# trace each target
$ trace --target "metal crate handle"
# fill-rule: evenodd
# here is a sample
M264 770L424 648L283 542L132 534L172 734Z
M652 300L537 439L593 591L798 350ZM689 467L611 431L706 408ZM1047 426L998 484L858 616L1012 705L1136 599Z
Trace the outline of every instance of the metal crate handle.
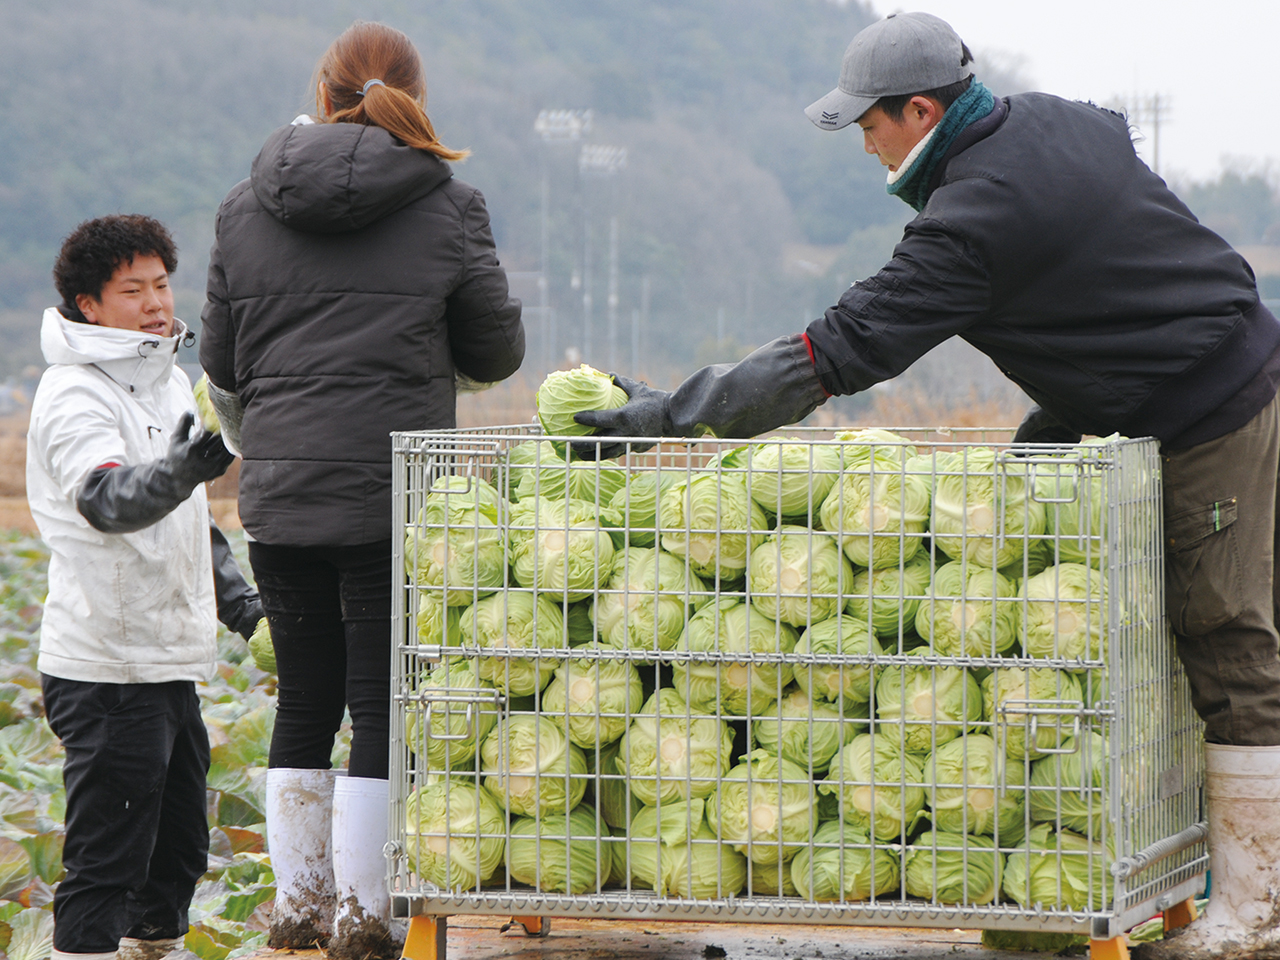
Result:
M478 708L490 703L498 714L502 712L506 699L503 695L494 691L476 690L472 691L449 692L436 695L424 693L417 698L425 703L422 726L424 738L442 742L466 740L474 736L476 722L480 712ZM466 731L458 734L443 733L433 735L430 724L432 707L441 703L448 704L457 703L466 705L465 717Z
M1015 713L1025 719L1018 721L1028 726L1028 743L1036 743L1038 734L1038 717L1043 716L1053 716L1072 717L1070 738L1079 738L1082 727L1082 718L1085 712L1085 705L1079 701L1053 700L1024 700L1010 699L1002 702L997 709L1001 726L1006 729L1004 746L1007 750L1007 727L1012 724L1008 716ZM1054 754L1067 755L1074 753L1078 748L1078 744L1065 749L1061 747L1046 748L1036 747L1037 752L1048 755ZM1015 707L1021 708L1016 710L1010 708Z

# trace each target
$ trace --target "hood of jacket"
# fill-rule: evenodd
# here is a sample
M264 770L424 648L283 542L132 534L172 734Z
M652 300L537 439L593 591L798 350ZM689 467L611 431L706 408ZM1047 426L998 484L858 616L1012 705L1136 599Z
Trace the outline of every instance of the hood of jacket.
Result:
M407 146L380 127L351 123L316 123L285 126L272 133L253 162L250 180L256 198L273 217L292 229L322 233L338 233L362 229L427 194L453 176L449 165L431 153Z
M175 319L174 334L165 339L141 332L70 321L56 308L50 307L42 314L41 345L43 354L48 364L95 365L114 380L133 392L136 388L148 388L167 381L173 369L179 344L189 331L181 320Z

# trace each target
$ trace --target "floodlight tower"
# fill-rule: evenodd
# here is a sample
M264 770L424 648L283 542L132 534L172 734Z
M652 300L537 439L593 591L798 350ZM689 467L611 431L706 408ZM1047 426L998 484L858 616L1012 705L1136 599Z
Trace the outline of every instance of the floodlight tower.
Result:
M584 178L595 177L607 178L610 184L609 263L608 298L608 362L611 369L616 367L617 340L618 276L618 223L614 185L616 175L627 166L627 151L626 147L595 144L583 144L579 158L579 172ZM591 258L591 225L587 206L584 202L583 345L583 355L585 361L591 348L593 303Z

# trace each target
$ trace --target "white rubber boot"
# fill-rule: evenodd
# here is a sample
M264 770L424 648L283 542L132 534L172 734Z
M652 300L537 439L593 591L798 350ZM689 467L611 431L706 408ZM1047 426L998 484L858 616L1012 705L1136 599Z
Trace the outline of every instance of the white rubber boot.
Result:
M1211 883L1211 899L1202 917L1162 941L1137 947L1133 953L1135 960L1267 960L1280 957L1280 746L1246 747L1205 744Z
M333 809L333 860L338 899L333 935L326 952L338 960L366 960L398 957L405 935L390 921L390 904L383 851L387 838L389 792L388 781L368 778L343 777L335 785Z
M277 891L271 918L268 945L273 948L311 948L326 942L331 933L337 898L333 872L331 844L334 785L337 773L331 770L273 768L268 770L266 805L268 849L276 879Z
M184 937L149 940L127 937L122 937L118 945L117 956L118 960L159 960L176 950L182 949L184 945Z

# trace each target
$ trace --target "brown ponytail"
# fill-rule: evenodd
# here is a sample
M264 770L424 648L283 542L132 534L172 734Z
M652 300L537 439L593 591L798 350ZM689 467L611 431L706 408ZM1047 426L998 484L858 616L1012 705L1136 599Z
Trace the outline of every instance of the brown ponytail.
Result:
M421 58L406 34L379 23L356 22L335 40L320 60L316 70L317 114L324 122L352 122L381 127L411 147L428 151L446 160L459 161L470 155L468 150L453 150L440 143L425 109L426 88ZM366 87L368 80L383 81Z

